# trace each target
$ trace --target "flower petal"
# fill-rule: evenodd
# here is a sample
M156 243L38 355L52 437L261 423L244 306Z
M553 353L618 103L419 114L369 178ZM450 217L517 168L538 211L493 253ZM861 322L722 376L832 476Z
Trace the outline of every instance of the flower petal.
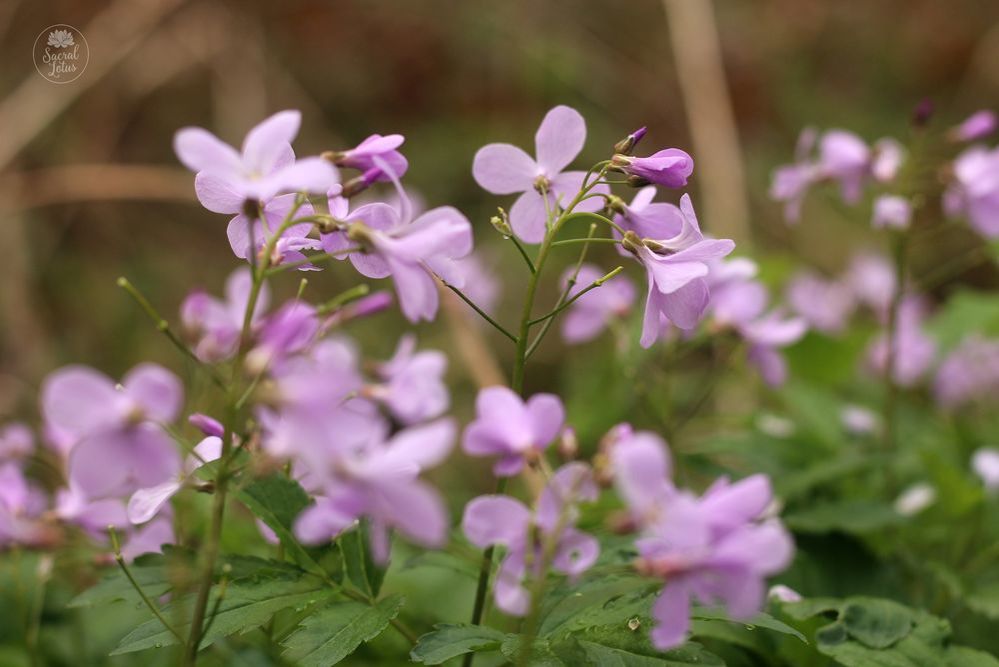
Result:
M296 110L287 110L276 113L252 128L246 136L242 148L243 162L250 170L262 175L269 174L286 152L285 146L290 145L299 131L301 120L301 113Z
M582 149L586 138L586 128L585 121L580 113L569 106L559 105L550 110L543 120L535 136L537 162L547 176L552 177L559 173L575 159Z
M540 168L526 152L514 145L503 143L487 144L478 150L474 158L472 171L475 181L484 189L493 194L502 195L532 190L534 179L540 174Z
M192 127L181 128L175 135L173 145L175 153L183 164L193 172L209 171L213 173L222 175L239 173L242 169L242 161L235 149L221 141L213 134L202 128Z
M509 215L510 224L515 234L523 241L529 243L539 243L544 239L547 223L547 214L544 200L539 193L532 189L525 192L516 200L511 209ZM554 209L554 202L550 205Z
M471 543L481 548L496 544L511 548L524 542L530 522L530 511L519 501L508 496L496 495L486 495L475 498L466 505L462 521L462 530Z

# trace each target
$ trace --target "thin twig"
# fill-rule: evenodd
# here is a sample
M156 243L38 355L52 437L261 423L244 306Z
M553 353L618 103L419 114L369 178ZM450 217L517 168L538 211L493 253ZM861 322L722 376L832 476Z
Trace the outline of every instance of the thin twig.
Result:
M610 272L595 280L556 308L551 311L547 314L538 318L531 320L530 324L535 325L555 316L572 305L576 301L588 292L601 286L618 274L623 270L623 266L618 266Z
M149 598L135 579L125 562L120 549L120 544L116 529L112 526L108 526L108 530L111 540L114 552L114 557L116 562L140 597L146 605L163 626L183 644L185 640L181 634L168 622L159 609Z
M501 333L512 341L516 342L517 338L485 312L459 289L454 286L444 282L444 285L458 296L476 312L480 316Z

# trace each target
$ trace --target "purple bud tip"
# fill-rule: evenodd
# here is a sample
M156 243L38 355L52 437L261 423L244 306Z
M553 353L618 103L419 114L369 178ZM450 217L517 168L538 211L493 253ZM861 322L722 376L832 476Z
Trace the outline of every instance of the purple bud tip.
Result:
M194 413L189 416L188 421L206 435L220 437L224 437L224 427L220 422L209 416L201 413Z
M913 113L913 124L918 127L924 126L928 123L934 112L934 102L929 98L923 98L917 105Z
M633 132L631 136L632 136L634 144L637 144L644 137L647 132L647 126L643 126Z
M358 317L369 316L388 309L392 305L393 299L392 294L386 291L381 291L370 295L355 302L353 316Z

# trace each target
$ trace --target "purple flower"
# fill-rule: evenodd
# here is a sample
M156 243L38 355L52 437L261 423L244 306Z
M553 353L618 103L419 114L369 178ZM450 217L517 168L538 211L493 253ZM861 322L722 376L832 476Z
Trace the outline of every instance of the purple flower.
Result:
M906 152L903 146L895 140L890 138L883 138L875 142L870 167L871 176L876 180L883 183L889 183L895 180L906 157Z
M793 344L803 337L807 329L807 323L800 317L786 317L780 309L765 312L769 298L764 284L752 279L756 270L755 264L746 260L734 260L729 262L717 261L712 263L709 281L712 296L709 308L717 325L734 328L749 345L748 359L757 367L765 382L771 386L779 386L785 382L787 374L786 364L778 349Z
M586 137L585 121L577 111L567 106L556 106L546 114L535 136L536 160L521 149L509 144L496 143L483 146L475 155L472 172L476 182L487 191L499 195L522 193L510 210L510 223L516 235L527 243L540 243L546 234L546 207L552 211L567 205L581 188L585 173L581 171L563 171L582 150ZM594 212L603 207L603 201L599 196L579 202L574 210ZM609 188L598 184L590 193L609 193Z
M923 332L922 324L925 317L926 306L922 299L915 296L908 296L903 299L898 312L894 341L893 380L899 386L908 387L914 385L926 374L936 357L937 347L935 341ZM889 349L886 335L882 335L873 342L868 352L869 365L879 373L884 375L888 362Z
M541 569L546 549L552 554L550 566L557 571L575 578L593 565L599 554L599 544L595 538L574 528L577 512L575 505L581 501L594 501L599 493L587 464L573 462L560 468L542 492L537 509L533 512L517 500L507 496L494 495L475 498L466 505L462 523L463 532L471 543L482 548L497 544L507 550L499 566L494 590L497 606L506 613L517 616L526 615L530 607L530 594L523 584L526 577L533 579L546 575Z
M613 221L626 232L633 231L639 238L667 239L666 246L673 250L681 249L682 245L702 238L688 194L681 197L681 208L669 203L657 202L652 201L656 194L656 187L648 186L638 191L630 204L626 205L616 197L612 199L612 207L618 211ZM619 246L618 253L626 256L628 251ZM614 238L621 238L620 232L613 230Z
M957 126L951 129L950 134L952 140L966 142L975 141L983 138L994 132L999 122L999 118L996 113L990 110L979 110L970 116Z
M636 543L639 555L635 566L641 574L665 580L665 586L651 609L656 622L651 634L652 643L659 649L666 650L682 644L689 628L691 597L705 604L724 602L730 616L736 619L747 619L760 610L765 598L765 577L783 569L791 562L793 544L789 535L777 520L763 518L772 498L769 480L760 474L732 484L725 478L719 479L699 498L689 492L675 489L667 478L669 466L663 442L650 434L637 434L616 443L610 452L617 485L643 535Z
M144 525L134 528L128 535L121 548L121 554L126 562L132 562L137 557L146 553L162 553L162 544L173 544L175 540L172 516L160 516Z
M811 271L804 271L794 276L787 289L787 300L793 311L804 318L810 328L828 334L837 334L843 331L855 307L853 295L850 289L840 282L825 279Z
M17 544L31 546L43 543L47 535L46 529L39 519L47 504L46 497L40 489L27 480L18 464L14 462L0 463L0 547Z
M574 302L562 320L561 330L563 338L570 344L576 344L588 341L598 336L613 319L624 317L630 311L635 299L635 287L628 278L618 277L581 296ZM580 268L574 284L568 295L570 299L605 274L598 267L585 263ZM562 275L562 283L566 285L575 272L575 268L570 268Z
M233 356L237 350L251 288L252 278L248 269L240 268L233 272L227 280L225 288L225 300L219 300L202 291L196 291L189 295L181 305L180 314L183 327L196 341L194 351L197 358L209 363L223 361ZM251 321L251 332L259 327L260 319L269 302L269 289L265 283L261 288Z
M830 130L823 135L819 143L818 169L822 177L831 179L839 182L843 200L850 204L856 203L860 198L865 179L869 174L871 151L861 138L850 132L843 130Z
M860 252L851 259L845 277L845 281L853 295L859 302L866 305L881 319L885 319L896 289L897 282L894 268L886 258L878 254L867 252Z
M955 408L977 399L992 396L999 392L999 341L983 339L973 334L960 343L945 359L938 369L934 382L934 392L937 403L947 408Z
M323 494L297 518L294 528L296 536L306 544L317 544L335 537L352 526L362 516L368 517L371 523L372 553L378 562L386 562L389 554L389 528L395 528L412 541L427 548L441 547L446 541L448 528L447 512L438 492L417 478L422 471L439 463L447 456L454 441L455 426L449 419L442 419L400 431L387 442L374 443L361 449L332 451L319 475L327 479Z
M612 164L628 175L637 179L638 183L643 185L651 183L673 188L685 187L689 177L693 174L694 162L690 155L682 150L674 148L667 148L659 151L648 157L632 157L618 154L614 156Z
M772 199L785 204L784 216L787 224L795 224L800 221L802 203L809 187L817 180L819 174L811 156L818 138L818 132L813 128L807 127L801 131L796 147L794 163L777 168L774 173L769 194Z
M683 330L695 327L708 304L709 292L707 282L703 279L709 272L709 263L730 253L735 246L731 240L705 239L702 234L689 195L683 195L680 200L678 226L663 224L646 230L652 238L640 238L634 230L626 232L622 245L645 267L648 278L648 290L641 342L642 347L650 347L665 331L670 322Z
M985 487L990 491L994 491L999 490L999 449L984 447L977 450L972 457L972 468L976 474L980 477Z
M954 162L954 180L944 193L944 204L947 214L953 217L966 216L972 226L980 233L990 239L999 238L999 148L989 149L979 146L973 146L959 155Z
M58 370L45 379L42 389L42 411L46 421L76 441L69 453L69 480L90 499L126 495L140 488L154 486L178 474L180 458L174 444L159 424L174 421L184 399L181 383L172 373L155 364L142 364L131 370L118 386L107 376L84 366L71 366Z
M60 520L79 527L94 540L104 543L108 540L108 527L112 526L121 531L127 531L131 527L127 517L125 502L119 498L105 498L97 500L91 500L71 482L69 487L61 489L56 493L55 514Z
M296 299L288 302L265 319L257 337L257 345L247 354L246 365L254 374L259 373L306 348L314 341L320 330L320 322L314 306Z
M18 422L13 422L0 427L0 462L11 459L22 459L28 456L34 449L34 437L31 431L25 424Z
M432 276L437 275L447 283L461 288L465 280L455 261L470 254L472 247L471 225L462 213L451 207L438 207L411 220L407 200L401 211L384 203L374 203L360 207L347 216L348 230L323 235L323 247L329 254L337 253L360 244L364 250L348 254L350 261L359 272L369 278L393 277L402 313L411 321L432 320L436 314L439 302L438 289Z
M369 182L381 181L388 182L394 177L401 178L408 169L408 160L396 149L404 143L405 139L402 135L396 134L383 136L375 133L367 138L354 148L335 155L334 160L338 165L359 170L365 173L365 180Z
M290 194L276 197L261 205L262 217L248 217L244 212L231 219L226 232L235 257L248 260L255 253L258 261L270 237L275 234L294 207L298 195ZM312 223L300 223L288 227L277 242L269 259L269 265L276 266L286 262L295 262L307 259L302 250L315 250L321 248L320 240L307 237L313 229ZM314 210L310 203L306 202L297 208L295 215L302 217L314 215ZM303 264L298 270L320 270L312 264Z
M852 435L857 436L874 435L880 427L880 422L879 418L875 413L868 409L857 405L846 405L841 411L840 416L841 422L846 431Z
M493 468L493 473L498 476L513 476L520 472L525 463L538 457L557 436L564 423L565 413L561 400L553 394L536 394L525 402L514 392L506 387L494 386L480 390L476 402L476 419L465 428L462 445L465 452L473 456L500 456Z
M400 339L394 355L390 360L377 366L376 372L382 383L365 389L364 395L382 402L386 405L393 416L403 424L410 425L440 416L448 409L450 396L442 378L447 368L447 358L442 352L434 350L416 351L416 337L408 333Z
M174 139L174 150L181 162L196 174L195 189L199 200L205 208L218 213L236 214L244 212L248 202L267 203L278 194L293 192L325 193L336 180L334 168L319 156L296 160L291 144L299 129L302 115L297 111L282 111L265 120L251 130L244 140L241 153L202 128L186 127L177 132Z
M875 199L873 206L872 225L875 229L889 228L903 230L910 226L912 217L912 206L908 199L900 196L888 195L882 195Z
M155 486L137 490L130 498L127 505L127 514L129 521L133 524L142 524L148 522L159 512L174 495L182 489L188 477L192 474L202 465L220 458L222 449L222 441L220 437L214 436L207 436L195 447L191 456L187 457L182 474Z

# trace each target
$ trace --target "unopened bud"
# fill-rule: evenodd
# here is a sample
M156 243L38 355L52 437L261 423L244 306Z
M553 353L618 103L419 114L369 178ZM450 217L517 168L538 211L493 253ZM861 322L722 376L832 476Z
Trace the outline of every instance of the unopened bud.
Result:
M630 175L626 180L626 184L631 187L638 188L647 186L651 183L648 179L634 175Z
M647 128L643 126L627 136L627 137L614 145L614 149L615 153L627 155L630 154L647 132Z
M508 216L506 212L502 207L497 207L498 215L490 217L490 222L495 229L501 234L506 237L511 237L513 234L512 229L509 223Z
M606 207L611 211L623 215L627 214L627 206L622 198L612 194L605 196L607 202Z
M627 512L616 512L607 517L607 525L611 532L618 535L625 535L630 534L636 531L638 527L633 517Z
M912 122L915 127L925 127L929 122L934 112L934 102L929 98L923 98L917 105L914 110L912 118Z
M561 432L557 447L558 454L565 461L571 461L575 459L578 454L579 448L578 439L575 430L571 427L566 427Z
M627 230L624 235L621 242L621 246L633 254L638 254L640 248L644 246L642 239L632 230Z

